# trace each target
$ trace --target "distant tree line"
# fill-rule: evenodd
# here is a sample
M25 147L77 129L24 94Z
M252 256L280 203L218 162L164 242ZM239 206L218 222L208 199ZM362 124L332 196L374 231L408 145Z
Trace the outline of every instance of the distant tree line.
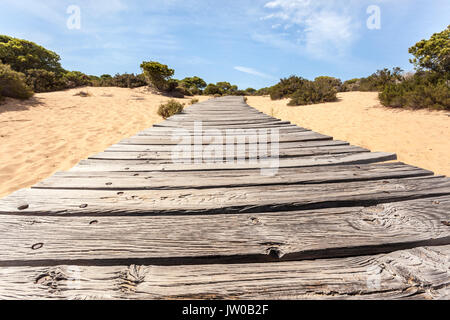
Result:
M368 77L348 80L344 82L336 78L324 76L318 77L312 81L295 75L282 79L276 85L257 90L252 88L243 90L228 82L206 83L202 78L195 76L178 80L173 78L175 70L155 61L144 61L141 65L142 74L117 74L113 76L106 74L99 76L87 75L78 71L69 71L62 68L59 55L32 42L0 35L0 101L3 96L24 99L31 97L34 92L46 92L86 86L134 88L148 86L158 92L175 97L199 95L211 95L215 96L230 95L248 96L253 95L269 95L274 100L290 98L289 105L294 106L336 101L338 92L357 91L370 91L379 92L380 102L386 106L395 107L445 109L450 111L450 25L444 31L434 34L429 40L422 40L408 50L414 57L411 61L417 70L414 74L405 75L400 68L379 70Z

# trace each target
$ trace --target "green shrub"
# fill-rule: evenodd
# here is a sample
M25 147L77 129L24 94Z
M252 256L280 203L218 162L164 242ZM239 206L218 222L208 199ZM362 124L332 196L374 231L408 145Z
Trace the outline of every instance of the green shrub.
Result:
M166 119L174 115L182 112L184 107L184 104L182 104L173 99L172 99L167 102L168 103L162 104L161 104L158 110L158 115L159 115L165 119Z
M19 99L27 99L33 96L33 91L26 83L25 75L22 73L14 71L9 65L1 64L0 62L0 95L5 97L9 97Z
M26 75L26 81L27 85L31 87L34 92L47 92L65 89L66 85L62 77L57 75L55 72L49 71L42 69L30 69L32 70L27 70Z
M119 87L124 88L135 88L144 86L148 83L146 83L144 75L140 74L140 75L129 74L125 73L126 74L116 74L113 78L104 80L105 82L109 82L111 86Z
M270 94L270 88L268 87L264 87L266 88L262 88L256 91L254 95L259 96L265 96Z
M148 85L152 86L161 91L168 91L168 82L173 75L175 71L171 69L166 65L160 64L162 63L152 61L148 62L144 61L141 65L141 68L143 71L148 84Z
M91 84L89 76L86 75L78 71L69 71L71 72L66 72L63 77L63 80L65 83L66 88L75 88L83 86L87 86Z
M247 88L245 91L245 95L251 95L249 96L254 95L255 95L257 91L256 89L252 88Z
M402 74L403 70L397 67L392 69L392 71L386 68L382 70L378 70L377 72L366 78L354 79L344 82L343 86L342 91L354 91L375 92L383 90L386 85L401 82L403 78Z
M450 96L449 77L445 78L436 73L418 73L400 83L386 85L384 89L379 95L380 100L383 105L390 107L404 107L416 109L425 108L441 110L450 110Z
M300 77L294 76L288 77L290 78L281 79L279 83L269 89L269 93L272 100L277 100L285 98L289 98L293 94L300 89L304 87L305 83L310 81Z
M191 99L190 102L191 105L198 103L199 103L199 99L195 98L193 99Z
M185 89L191 93L192 94L196 95L201 94L202 90L203 89L207 86L206 82L202 79L196 76L192 77L188 77L183 79L184 80L179 81L179 86Z
M304 82L303 86L291 95L291 99L288 105L291 106L307 105L312 104L337 101L337 91L332 82L320 79L317 81L308 81Z
M326 76L320 76L315 79L314 82L318 83L321 86L333 87L336 91L337 92L341 92L343 84L341 80L337 78Z
M206 95L221 95L221 93L220 89L217 85L213 84L208 84L206 88L205 88L203 93Z
M361 79L355 78L356 79L351 79L344 82L341 88L341 92L358 91L360 86L360 83Z

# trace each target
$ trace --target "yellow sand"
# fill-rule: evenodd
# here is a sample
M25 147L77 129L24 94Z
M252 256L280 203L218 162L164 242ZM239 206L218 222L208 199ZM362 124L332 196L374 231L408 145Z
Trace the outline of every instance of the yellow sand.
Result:
M30 101L21 102L11 99L4 105L0 105L0 198L19 189L29 187L59 171L68 170L90 155L100 152L123 139L145 129L162 120L156 112L158 106L170 98L147 93L144 89L99 88L83 88L92 95L88 97L74 96L80 89L52 93L38 94ZM397 152L400 161L428 169L440 174L450 175L450 136L448 112L398 110L388 109L379 105L376 93L341 93L339 102L311 106L293 107L286 106L287 101L272 101L267 97L249 97L249 104L264 112L299 125L375 151ZM178 100L189 103L190 98ZM203 101L210 97L196 97Z
M397 153L399 161L427 169L439 174L450 176L450 112L439 111L390 109L380 105L377 93L357 92L339 93L339 102L306 106L290 107L286 105L289 100L271 101L269 97L248 97L248 103L259 110L273 116L333 137L374 151L381 151Z
M10 98L5 105L0 105L0 197L5 196L19 189L29 187L59 171L67 170L73 167L81 160L91 155L102 151L121 140L147 128L163 120L157 114L158 106L170 98L147 93L145 89L99 88L85 88L58 92L37 94L31 100L22 102ZM80 91L88 91L91 96L87 97L73 96ZM190 99L177 99L188 104ZM203 101L210 97L195 97Z

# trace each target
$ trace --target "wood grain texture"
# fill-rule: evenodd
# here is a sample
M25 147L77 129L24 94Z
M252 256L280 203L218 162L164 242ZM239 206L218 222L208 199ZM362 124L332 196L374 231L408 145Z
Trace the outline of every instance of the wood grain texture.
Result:
M200 148L199 152L197 148L189 148L186 153L178 150L151 152L103 152L90 156L89 159L118 160L170 160L193 159L201 159L205 161L212 160L228 160L227 147L225 146L217 150L214 148ZM369 150L363 148L352 146L331 146L329 147L317 147L297 149L284 149L276 151L278 158L296 158L325 155L333 155L354 154L358 153L369 152ZM259 159L259 145L254 145L253 150L245 145L241 148L232 147L232 151L233 159L242 158L248 159L252 158ZM268 154L272 151L271 146L268 146ZM263 156L267 157L268 155Z
M293 168L327 166L376 163L393 160L397 159L396 155L391 153L372 152L370 153L363 153L336 155L328 155L287 159L260 160L255 163L249 161L239 162L222 162L222 161L211 163L197 163L193 162L189 163L174 163L174 161L160 160L99 160L91 159L82 161L69 171L131 171L140 172L163 171L167 172L172 171L195 171L228 170L262 169Z
M230 187L238 187L264 185L318 184L327 183L393 179L434 175L432 172L400 163L379 164L327 167L283 168L279 169L275 176L263 176L256 170L244 170L212 171L207 172L199 171L186 171L181 175L175 172L61 172L37 184L32 188L55 189L74 189L123 190L175 189Z
M141 216L138 224L136 217L55 217L2 216L0 227L2 238L0 245L0 266L47 265L63 264L112 265L126 262L165 265L286 261L329 258L381 253L427 245L450 245L450 228L446 223L450 217L450 196L434 198L383 204L374 207L338 208L292 212L245 214L192 215L188 217L170 216Z
M397 159L393 153L372 152L261 113L247 105L242 97L223 97L189 106L182 112L81 162L69 172L61 172L29 189L23 189L0 201L0 299L450 299L450 178L432 176L432 172L400 163L379 163ZM248 151L272 129L279 134L280 159L225 163L219 154L203 154L225 144L221 137L228 137L227 143L243 149L245 158L252 156ZM198 145L192 154L173 157L174 147L194 145Z
M0 269L0 299L69 299L73 300L150 299L242 299L284 300L315 299L450 299L450 265L449 261L450 245L437 247L421 247L379 255L280 263L167 266L141 265L126 264L119 266L71 266L63 265L48 267L7 267Z
M390 179L386 180L300 185L276 185L224 188L202 189L112 191L91 190L25 189L16 192L0 201L0 214L41 215L150 215L171 214L186 215L199 214L271 212L287 210L302 210L351 206L367 206L395 201L399 201L445 195L450 195L450 179L439 177L424 177L420 178Z
M182 132L178 133L176 131L173 135L164 137L158 136L136 136L124 139L117 144L149 145L156 144L175 145L186 144L190 145L194 143L194 139L187 139L188 137ZM332 140L332 137L308 131L306 132L298 132L294 134L284 135L280 135L278 140L272 142L294 142L309 141ZM261 139L261 136L265 138L265 141L271 141L271 133L269 130L267 134L249 135L246 136L245 142L242 142L236 138L232 139L228 141L224 138L219 140L216 136L213 142L209 137L205 137L197 142L197 144L223 144L226 142L232 144L239 144L246 143L244 144L255 143L253 139L257 138L260 143Z
M323 140L319 141L314 141L292 142L279 142L279 150L287 150L307 148L345 146L349 146L348 142L336 140ZM105 152L157 152L161 151L166 152L171 152L175 149L173 145L130 145L118 144L112 146L105 150ZM249 149L259 145L254 146L253 144L245 144L245 147ZM203 150L210 148L209 145L202 145L199 147ZM241 147L242 144L236 143L235 146Z

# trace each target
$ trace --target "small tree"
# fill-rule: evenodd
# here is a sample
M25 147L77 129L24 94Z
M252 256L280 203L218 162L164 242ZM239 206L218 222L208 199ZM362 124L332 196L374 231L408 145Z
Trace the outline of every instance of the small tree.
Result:
M221 95L221 91L219 87L217 85L213 84L207 84L209 85L205 88L204 93L206 95L215 95L217 94Z
M414 58L409 61L414 64L418 70L428 70L440 73L450 73L450 25L443 31L432 35L430 39L426 40L422 40L409 49L410 54L414 55Z
M219 88L220 92L221 95L226 94L230 93L230 92L233 88L233 86L228 82L219 82L215 85Z
M187 77L180 81L180 85L184 87L189 90L196 89L200 90L204 89L207 85L205 81L203 79L196 76L192 77Z
M57 73L58 74L64 71L60 63L60 59L59 55L32 42L25 40L14 38L4 35L0 35L0 62L11 66L13 70L24 73L28 70L33 69L39 69Z
M247 96L248 95L255 95L257 91L256 89L252 88L248 88L245 90Z
M161 91L164 91L168 89L168 82L174 74L174 70L169 68L169 67L158 62L151 61L147 62L144 61L141 65L141 69L142 69L146 78L148 85L152 86Z

